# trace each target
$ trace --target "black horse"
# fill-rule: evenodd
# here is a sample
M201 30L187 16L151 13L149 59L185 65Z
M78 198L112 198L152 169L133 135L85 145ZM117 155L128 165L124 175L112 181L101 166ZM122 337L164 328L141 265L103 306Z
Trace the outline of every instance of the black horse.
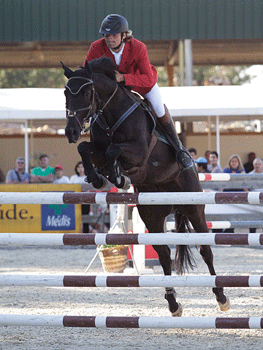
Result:
M148 109L139 99L126 88L116 82L115 77L116 66L111 59L104 57L85 63L85 67L74 71L63 65L65 76L69 79L65 89L67 117L66 135L70 143L77 143L86 122L90 121L90 142L83 142L78 145L78 151L82 158L88 182L98 189L102 189L109 181L119 188L127 189L132 182L135 192L201 192L202 190L198 179L198 175L194 166L183 171L179 168L174 156L174 152L167 142L163 142L156 135L159 125L155 125L155 120L149 116ZM170 213L174 213L177 232L186 232L189 228L189 220L196 232L208 232L205 218L203 205L139 205L138 210L141 217L150 233L164 232L165 219ZM183 273L194 266L194 261L189 246L179 245L176 249L175 266L177 273ZM172 262L170 256L170 248L164 244L163 246L153 246L157 253L165 275L171 275L172 269ZM168 302L170 310L173 316L182 316L182 307L176 300L175 289L166 287L165 297ZM213 256L210 246L204 245L200 247L200 252L212 276L216 274L213 264ZM212 288L221 309L225 311L229 308L229 300L224 294L222 288Z

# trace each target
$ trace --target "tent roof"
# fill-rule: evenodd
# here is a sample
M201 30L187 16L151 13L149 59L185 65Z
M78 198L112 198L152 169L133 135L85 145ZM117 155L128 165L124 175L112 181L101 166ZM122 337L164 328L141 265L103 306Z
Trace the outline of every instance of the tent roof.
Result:
M177 120L185 121L190 120L207 120L207 116L220 116L222 120L230 117L231 116L239 117L239 119L247 119L250 117L253 119L263 115L263 101L260 90L256 87L251 85L244 85L240 86L220 86L176 87L165 87L161 88L161 91L164 102L168 107L172 116Z
M243 119L263 117L263 100L261 94L260 89L251 85L245 85L241 86L214 86L182 87L162 87L161 92L164 102L169 109L172 116L177 120L185 121L202 120L206 120L208 116L219 116L223 117L236 116ZM65 99L63 89L33 88L24 88L22 89L0 89L0 120L19 120L42 119L65 119Z
M65 118L66 114L65 109L65 102L64 89L38 88L20 88L16 89L0 89L0 120L19 120L42 119L60 119Z

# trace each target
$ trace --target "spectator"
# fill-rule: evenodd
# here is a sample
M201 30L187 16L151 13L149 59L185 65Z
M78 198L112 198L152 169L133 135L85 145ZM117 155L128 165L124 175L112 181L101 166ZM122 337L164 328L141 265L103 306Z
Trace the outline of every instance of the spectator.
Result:
M216 151L212 151L210 154L209 158L210 162L207 167L210 172L213 173L222 173L223 171L223 170L219 164L218 166L218 153Z
M22 157L17 157L15 166L16 165L15 169L12 169L8 171L6 178L6 183L9 184L25 184L29 183L30 178L30 174L26 172L25 171L25 159Z
M200 157L196 160L197 168L198 173L209 173L208 169L207 168L207 162L206 158L202 157Z
M256 157L256 154L254 152L250 152L248 155L248 163L247 161L244 165L245 172L248 173L252 171L253 171L254 167L253 166L253 162Z
M189 148L188 151L189 152L191 156L194 161L197 159L197 152L195 148Z
M255 158L253 162L254 170L248 173L250 174L259 174L263 173L263 160L261 158L257 157L258 158ZM261 188L256 188L254 187L250 190L252 191L263 192L263 189ZM256 233L256 228L249 228L250 233Z
M223 171L225 173L245 173L245 169L244 168L241 160L239 155L235 154L233 154L229 159L227 164Z
M68 177L63 175L63 167L61 165L57 165L54 167L55 171L55 179L53 183L56 184L69 184L70 182Z
M31 178L31 182L34 183L53 183L55 179L55 173L54 168L50 167L49 164L49 157L45 154L44 154L39 157L39 162L40 166L32 169Z
M84 171L83 162L81 161L79 161L76 165L74 170L76 174L72 175L70 179L70 183L76 184L85 182L86 175L85 175Z
M226 173L245 173L245 171L241 160L239 155L235 154L233 154L229 159L227 165L224 169L223 172ZM229 189L226 188L222 191L227 192L239 191L237 192L244 191L244 189L243 188L237 189L239 188L232 188L234 189L229 188ZM230 228L228 229L226 229L222 232L227 233L234 233L234 229Z
M85 182L86 176L84 170L83 162L81 161L80 161L76 164L75 169L74 169L76 174L72 175L70 179L70 183L75 184L80 184ZM90 205L86 205L84 204L81 206L82 210L82 215L86 215L90 214ZM90 232L89 225L88 223L83 223L83 233L88 233Z
M0 168L0 183L4 182L5 181L5 177L3 172Z
M204 155L204 157L205 157L207 161L207 165L211 164L210 163L210 159L209 159L211 152L212 151L207 150Z
M263 160L261 158L257 157L256 157L253 162L253 168L254 168L253 170L248 173L251 174L263 173Z

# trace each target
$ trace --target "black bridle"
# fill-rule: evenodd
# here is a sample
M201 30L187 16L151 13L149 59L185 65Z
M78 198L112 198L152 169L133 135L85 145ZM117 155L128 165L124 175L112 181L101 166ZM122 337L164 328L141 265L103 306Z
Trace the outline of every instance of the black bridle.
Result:
M94 84L93 80L89 79L85 77L72 77L67 81L69 82L74 79L83 79L87 81L86 83L82 84L78 90L79 91L73 92L71 89L66 83L65 88L69 90L69 92L73 95L77 95L82 89L84 87L88 85L92 85L91 90L92 88L92 97L90 105L87 107L74 110L74 111L67 108L66 109L67 114L66 115L67 118L75 118L75 119L80 127L81 130L83 130L83 125L87 119L88 120L91 116L91 114L94 114L95 110L95 91ZM77 113L81 112L84 111L88 111L87 115L86 116L83 120L82 125L80 123L78 118L77 117Z
M119 85L116 83L115 89L111 95L105 103L103 107L96 111L97 108L95 98L95 91L94 84L93 80L83 77L73 77L68 79L70 80L75 79L84 79L88 81L79 87L77 92L73 92L67 84L65 87L72 95L76 95L80 92L82 88L88 85L92 85L92 100L89 106L84 108L78 109L73 111L66 108L67 114L67 118L75 118L79 126L81 131L87 132L95 122L101 127L101 129L105 131L112 141L113 134L117 129L124 121L140 104L140 102L136 101L133 104L119 119L114 125L110 128L103 114L103 112L106 107L115 95L118 89ZM87 110L89 111L86 116L83 120L82 125L81 125L77 116L78 112L86 111ZM95 116L91 124L88 128L83 128L84 122L92 116L90 115Z

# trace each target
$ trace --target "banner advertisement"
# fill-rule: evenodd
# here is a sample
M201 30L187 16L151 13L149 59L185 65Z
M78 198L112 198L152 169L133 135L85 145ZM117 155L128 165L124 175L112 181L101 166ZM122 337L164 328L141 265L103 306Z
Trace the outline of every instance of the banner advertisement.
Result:
M40 233L44 232L51 233L81 233L81 227L82 217L80 204L72 205L74 204L50 204L52 205L44 204L0 204L0 232L5 233ZM0 192L29 192L29 197L31 192L81 192L81 184L27 184L29 185L16 184L6 185L0 185Z

